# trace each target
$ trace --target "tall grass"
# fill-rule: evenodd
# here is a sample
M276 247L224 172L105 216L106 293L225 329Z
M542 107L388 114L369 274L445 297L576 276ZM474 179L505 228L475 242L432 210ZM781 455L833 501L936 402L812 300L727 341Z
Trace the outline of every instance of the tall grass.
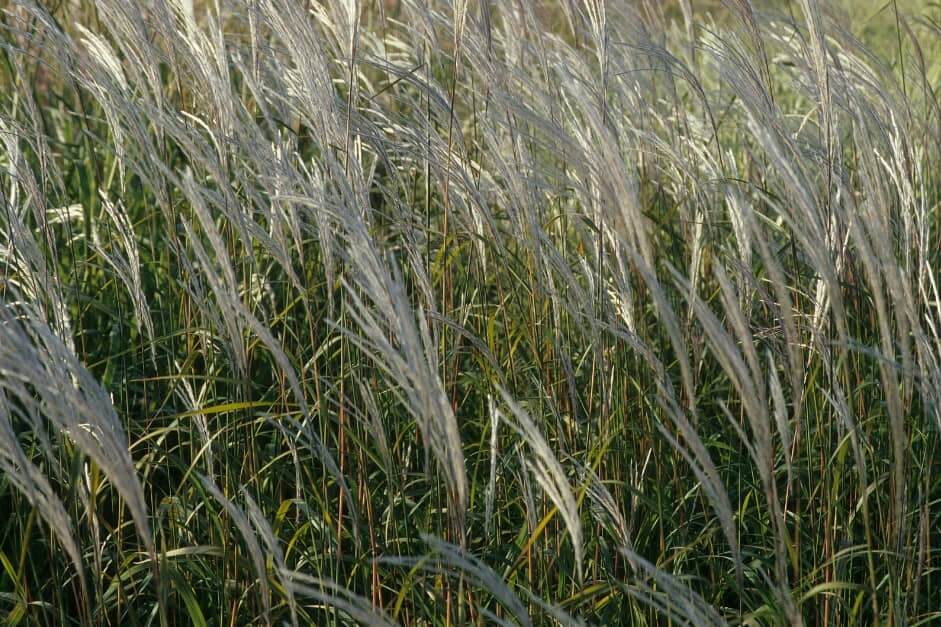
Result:
M936 95L941 14L932 3L892 2L880 8L820 0L689 2L422 0L10 0L0 10L0 509L0 619L6 624L864 624L925 624L941 619L938 581L941 397L941 177L941 105Z

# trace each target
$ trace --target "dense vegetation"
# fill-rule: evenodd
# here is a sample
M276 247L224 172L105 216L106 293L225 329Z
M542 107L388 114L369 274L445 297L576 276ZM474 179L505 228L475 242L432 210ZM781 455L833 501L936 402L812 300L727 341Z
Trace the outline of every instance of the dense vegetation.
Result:
M941 6L916 2L568 0L9 0L0 7L0 616L5 624L197 625L276 624L921 624L941 619L939 431L941 424L941 103L938 98Z

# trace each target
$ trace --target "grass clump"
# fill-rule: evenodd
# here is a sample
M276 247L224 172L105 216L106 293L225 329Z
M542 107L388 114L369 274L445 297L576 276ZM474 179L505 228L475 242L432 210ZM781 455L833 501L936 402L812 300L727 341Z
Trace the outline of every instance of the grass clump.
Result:
M933 3L749 2L492 2L485 0L144 0L11 1L0 9L0 501L0 616L8 624L899 624L937 621L940 471L936 464L941 410L941 255L938 51L941 15Z

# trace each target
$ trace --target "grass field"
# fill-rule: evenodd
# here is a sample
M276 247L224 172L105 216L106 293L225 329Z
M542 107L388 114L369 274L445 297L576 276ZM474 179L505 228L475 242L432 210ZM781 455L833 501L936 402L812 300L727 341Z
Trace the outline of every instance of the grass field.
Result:
M941 6L937 2L809 0L6 0L0 7L0 623L12 625L552 625L923 625L941 621L941 208Z

